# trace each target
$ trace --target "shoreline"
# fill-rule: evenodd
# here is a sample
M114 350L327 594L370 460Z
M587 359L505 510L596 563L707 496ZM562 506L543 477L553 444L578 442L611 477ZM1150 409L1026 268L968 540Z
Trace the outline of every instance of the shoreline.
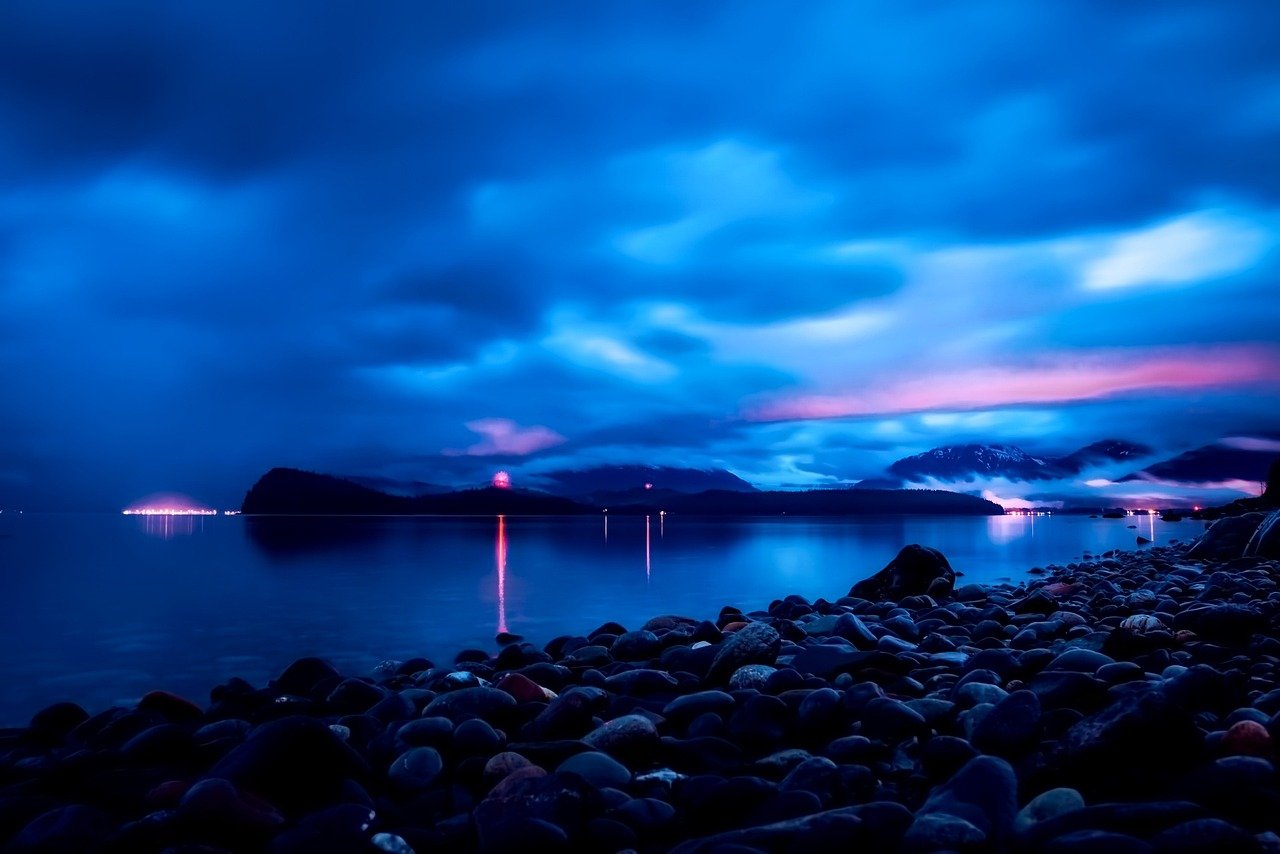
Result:
M724 843L771 851L798 845L857 844L879 850L1074 850L1105 843L1188 850L1260 850L1280 843L1271 830L1280 804L1273 739L1280 736L1280 560L1198 560L1181 545L1113 553L1012 584L936 586L931 600L906 562L879 585L892 602L852 596L811 602L792 594L748 615L726 606L714 620L659 615L638 628L606 623L584 636L560 636L539 649L511 636L497 651L463 650L452 666L422 660L384 663L369 677L346 678L319 659L301 659L261 689L234 678L213 689L208 707L160 691L148 694L134 707L90 715L69 702L38 711L30 727L0 730L0 837L14 850L157 850L190 843L222 850L500 850L514 844L607 851L708 851Z

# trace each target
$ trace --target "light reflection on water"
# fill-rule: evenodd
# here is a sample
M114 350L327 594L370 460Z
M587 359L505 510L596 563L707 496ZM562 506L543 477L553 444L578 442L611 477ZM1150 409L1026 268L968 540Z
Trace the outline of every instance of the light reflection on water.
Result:
M498 620L496 632L500 634L508 632L506 614L506 584L507 544L505 522L505 516L499 515L497 519L497 524L495 548L495 556L497 579L497 589L496 594L498 606Z
M182 515L166 514L144 515L140 514L128 516L132 519L137 520L139 527L146 535L167 541L175 537L190 536L198 531L203 532L206 515Z
M1022 578L1027 568L1078 560L1083 553L1136 548L1135 534L1164 543L1173 535L1188 541L1204 528L1196 522L1168 523L1154 517L1109 520L1063 517L764 518L725 520L672 517L672 535L666 536L665 518L533 518L529 517L302 519L6 514L0 517L0 633L1 725L26 722L32 711L57 699L73 699L93 709L161 686L203 702L211 685L236 674L260 685L297 657L317 654L354 673L363 673L383 659L422 655L446 662L462 647L495 648L495 632L519 633L538 645L558 634L584 633L611 619L633 628L659 613L712 617L727 603L751 611L789 593L834 599L888 562L904 544L916 542L940 548L966 583Z

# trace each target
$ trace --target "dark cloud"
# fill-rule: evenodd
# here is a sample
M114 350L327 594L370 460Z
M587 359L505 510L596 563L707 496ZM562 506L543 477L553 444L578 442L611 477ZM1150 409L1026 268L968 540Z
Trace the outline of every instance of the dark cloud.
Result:
M1044 407L767 425L740 422L745 402L779 394L850 395L927 372L1092 351L1241 343L1274 346L1280 131L1280 9L1268 2L1081 3L1051 7L994 0L959 6L740 3L380 4L377 9L309 5L17 2L0 7L0 316L1 502L113 507L146 492L175 488L233 502L256 473L276 463L471 482L493 461L441 457L476 440L465 423L491 417L563 434L566 443L504 464L527 466L630 461L732 466L774 484L837 482L873 474L896 456L955 440L1008 439L1064 447L1120 431L1176 452L1243 429L1272 429L1273 389L1252 386ZM1168 286L1133 278L1132 241L1191 247L1175 267L1196 271ZM1222 228L1171 242L1159 225L1208 212ZM1091 291L1090 275L1120 285Z

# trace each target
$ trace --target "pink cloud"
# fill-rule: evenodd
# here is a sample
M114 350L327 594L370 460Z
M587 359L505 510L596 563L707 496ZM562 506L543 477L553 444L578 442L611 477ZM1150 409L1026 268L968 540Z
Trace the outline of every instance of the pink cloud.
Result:
M502 418L484 418L465 423L468 429L481 436L483 440L462 450L446 449L443 453L450 456L481 456L508 455L523 456L564 443L566 438L548 427L540 426L521 427L513 420Z
M1235 346L1151 352L1135 357L1131 351L1097 352L1075 357L1061 356L1036 364L932 374L858 392L781 397L748 407L744 414L749 421L807 420L945 410L969 410L1015 405L1093 400L1135 393L1168 390L1212 389L1251 384L1280 385L1280 354L1261 347Z

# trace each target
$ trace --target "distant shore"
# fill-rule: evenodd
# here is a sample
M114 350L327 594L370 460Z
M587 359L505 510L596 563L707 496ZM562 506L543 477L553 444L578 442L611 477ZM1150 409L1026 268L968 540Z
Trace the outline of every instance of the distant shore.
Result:
M188 845L235 851L621 850L701 852L731 845L762 851L859 847L869 850L1120 850L1262 850L1280 843L1272 830L1280 796L1274 760L1280 729L1280 560L1230 555L1244 540L1226 524L1194 546L1153 547L1056 567L1020 585L958 585L942 554L911 548L845 597L810 602L793 594L746 615L729 606L713 617L657 616L636 628L611 623L537 647L503 635L490 650L464 650L450 664L419 659L384 663L369 677L344 676L319 659L300 659L264 687L234 679L213 688L208 704L153 691L136 705L92 714L68 702L41 710L28 727L0 731L0 837L15 851L141 851Z

